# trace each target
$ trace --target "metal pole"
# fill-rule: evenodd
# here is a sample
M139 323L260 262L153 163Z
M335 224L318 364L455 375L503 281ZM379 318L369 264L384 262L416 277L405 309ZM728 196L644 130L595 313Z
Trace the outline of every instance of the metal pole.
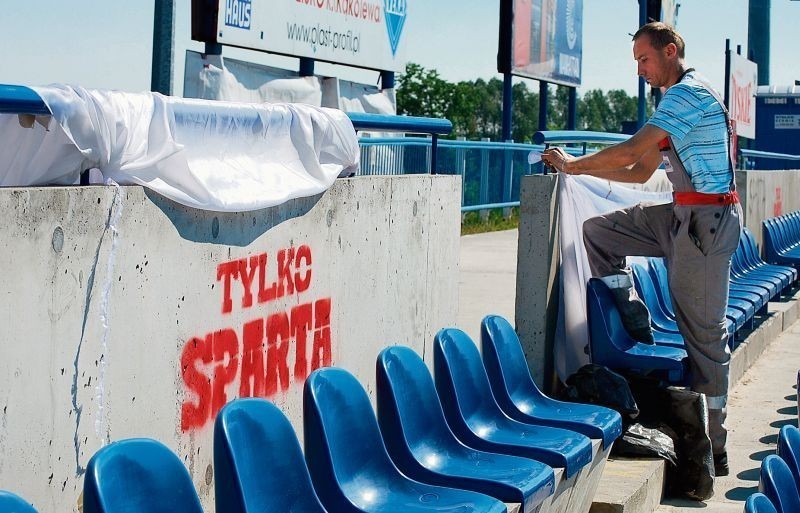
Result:
M725 39L725 63L724 86L724 103L726 108L729 109L730 107L730 76L731 60L730 43L730 39Z
M539 83L539 120L538 127L539 131L547 130L547 122L548 100L548 83L540 80Z
M577 123L577 91L576 87L568 87L568 107L567 126L567 130L575 130Z
M770 62L770 0L749 0L748 35L748 46L749 50L752 54L752 60L758 64L758 85L768 85L770 80L769 70Z
M299 76L304 77L310 76L314 76L315 60L310 58L300 57L299 62Z
M645 81L643 77L638 77L638 90L637 113L637 129L642 128L645 122L646 114L646 104ZM647 0L639 0L639 26L641 27L647 23Z
M155 0L154 7L153 42L151 74L151 90L167 95L172 95L173 57L175 5L174 0Z
M512 124L513 102L513 98L512 77L511 73L504 73L503 92L503 106L502 129L502 141L508 141L512 140Z
M380 72L381 89L391 89L395 87L395 72L391 71L384 71L386 70Z

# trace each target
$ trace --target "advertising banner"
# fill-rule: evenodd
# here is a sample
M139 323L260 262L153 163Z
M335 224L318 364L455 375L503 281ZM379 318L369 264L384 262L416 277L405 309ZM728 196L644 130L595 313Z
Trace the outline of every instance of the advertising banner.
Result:
M512 73L524 77L570 86L581 86L582 26L583 0L514 0L513 13L512 54Z
M219 0L219 11L217 23L217 42L227 45L371 69L393 71L402 70L404 66L402 38L409 0Z
M735 122L737 135L754 140L756 131L755 96L757 85L757 77L758 73L757 64L731 51L730 56L729 97L728 103L731 120Z

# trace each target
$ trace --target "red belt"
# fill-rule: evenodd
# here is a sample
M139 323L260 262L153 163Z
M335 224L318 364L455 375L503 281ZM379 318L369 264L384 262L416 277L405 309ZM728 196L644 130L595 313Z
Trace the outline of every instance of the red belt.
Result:
M736 204L740 201L738 193L735 191L719 194L710 194L695 192L673 192L674 203L677 205L687 206L708 205L716 205L723 206Z

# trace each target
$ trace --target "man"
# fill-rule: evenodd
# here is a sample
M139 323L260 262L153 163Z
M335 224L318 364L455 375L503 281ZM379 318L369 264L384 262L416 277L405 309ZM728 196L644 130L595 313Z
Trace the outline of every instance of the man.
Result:
M585 244L592 274L606 283L611 290L626 328L633 337L645 343L653 343L649 313L634 291L630 271L624 267L627 255L662 257L666 259L673 305L689 358L692 389L707 395L711 438L717 477L728 474L725 421L730 359L725 321L731 256L738 244L742 217L733 175L733 161L730 156L730 125L719 95L691 69L684 64L684 40L671 26L656 22L643 25L633 37L633 55L638 64L638 73L652 86L666 91L655 113L641 129L627 141L590 155L574 158L559 148L548 149L543 155L544 164L568 174L587 174L616 181L644 183L663 162L674 191L674 203L652 206L639 205L586 220L583 228Z

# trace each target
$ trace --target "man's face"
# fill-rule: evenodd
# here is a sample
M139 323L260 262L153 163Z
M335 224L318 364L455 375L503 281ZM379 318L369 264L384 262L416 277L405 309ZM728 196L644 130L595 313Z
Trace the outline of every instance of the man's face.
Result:
M643 34L634 41L633 50L634 59L637 61L637 74L642 77L653 87L657 88L662 87L666 84L669 77L671 59L670 55L675 53L669 44L660 50L654 48L650 42L650 38L647 34Z

